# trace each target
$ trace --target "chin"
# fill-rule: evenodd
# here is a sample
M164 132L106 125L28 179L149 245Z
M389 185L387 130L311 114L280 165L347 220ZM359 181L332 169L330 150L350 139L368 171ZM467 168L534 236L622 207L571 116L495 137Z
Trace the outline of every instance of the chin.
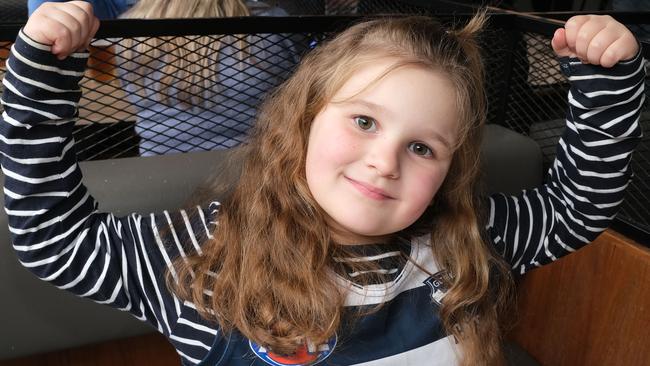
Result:
M346 229L347 231L358 238L360 239L364 238L369 240L364 240L371 242L381 241L381 239L393 233L394 232L386 232L385 230L381 230L376 228L360 227L350 227ZM380 240L373 240L374 237Z

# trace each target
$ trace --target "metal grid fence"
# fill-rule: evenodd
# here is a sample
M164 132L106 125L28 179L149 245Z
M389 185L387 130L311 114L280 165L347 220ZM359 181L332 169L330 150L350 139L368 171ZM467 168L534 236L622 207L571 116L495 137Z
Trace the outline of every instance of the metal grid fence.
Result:
M297 62L299 53L293 42L297 35L265 34L221 34L196 36L116 38L98 40L92 44L88 72L81 84L85 94L80 103L80 121L75 132L80 159L112 158L137 154L134 147L139 145L139 155L152 155L234 147L244 140L247 132L254 122L256 109L265 95L288 76Z
M488 72L487 82L489 106L488 122L502 124L535 140L542 150L545 168L549 167L555 156L556 145L565 127L565 115L569 85L565 77L560 73L558 63L550 47L550 37L537 33L512 31L508 32L505 50L503 39L498 42L500 30L495 30L496 34L488 34L485 41L493 47L485 47ZM646 233L650 233L650 107L650 78L646 77L646 101L640 121L644 136L633 157L631 165L635 175L626 193L626 199L617 217L627 225ZM644 43L647 58L650 43ZM650 74L650 63L646 62L646 72Z
M219 20L223 27L194 32L186 26L178 27L168 22L121 21L106 24L107 31L92 45L88 71L82 81L83 97L80 103L80 120L74 131L79 159L86 160L228 148L240 143L255 119L256 108L265 95L287 77L302 55L342 26L356 19L329 16L294 20L288 18L256 20L246 19ZM552 27L540 27L532 31L520 25L515 14L501 14L482 38L487 74L488 122L502 124L539 142L547 165L553 160L556 143L563 130L568 85L549 46ZM641 122L646 136L634 156L632 164L635 174L619 218L650 234L650 111L646 105ZM291 14L351 14L402 13L433 14L439 10L394 1L366 0L315 1L283 2ZM12 37L0 38L0 78L2 73ZM637 27L639 38L650 38L643 27ZM453 21L453 17L441 16L444 21ZM526 25L536 21L526 18Z

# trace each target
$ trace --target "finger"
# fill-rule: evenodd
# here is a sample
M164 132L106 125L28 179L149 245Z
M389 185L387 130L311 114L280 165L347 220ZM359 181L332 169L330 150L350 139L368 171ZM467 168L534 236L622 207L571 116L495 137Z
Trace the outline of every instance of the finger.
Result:
M37 8L35 12L28 18L28 21L23 30L26 35L36 41L47 45L51 45L55 42L58 35L62 34L58 28L65 26L49 15L60 11L61 4L46 2Z
M32 16L24 28L23 31L28 37L37 42L47 45L52 45L58 36L57 28L63 26L56 21L48 17L42 15L37 17Z
M85 45L85 49L89 49L90 44L98 30L100 26L100 20L95 17L93 17L91 28L91 32L90 32L86 42Z
M606 27L596 34L591 40L587 48L586 55L586 60L591 64L597 65L601 65L601 59L604 55L604 53L608 48L612 44L620 38L620 34L612 31L611 27Z
M92 38L97 30L93 31L95 17L92 12L92 6L86 2L70 2L68 7L62 9L77 20L81 26L80 37L80 42L79 47L74 51L84 50Z
M94 15L92 3L87 1L82 1L76 0L78 1L69 1L68 3L84 10L87 14Z
M61 9L77 20L78 23L81 27L80 32L79 47L74 50L83 49L88 41L89 37L91 37L94 16L92 14L92 7L89 3L83 2L70 2L68 7Z
M638 50L638 45L635 39L633 40L637 46L637 50L630 57L628 50L630 41L628 37L622 36L609 45L609 47L603 52L599 61L601 66L608 68L613 66L620 61L629 59L635 55Z
M554 51L558 57L562 57L571 56L571 53L568 47L566 36L566 30L563 28L558 28L555 32L551 41L551 45Z
M52 49L53 53L66 57L80 46L83 38L83 26L79 20L67 12L59 9L57 11L53 11L47 14L49 18L61 24L60 29L61 33L61 37L56 39Z
M578 32L581 26L589 20L589 16L585 15L586 16L575 16L571 18L566 22L564 27L566 31L566 38L567 44L569 49L575 50L575 45Z
M72 48L72 42L73 44L72 35L70 29L62 24L56 19L48 17L44 19L49 23L54 25L50 29L50 36L51 52L55 55L60 59L65 58Z
M69 1L67 4L73 5L84 10L87 14L94 15L93 6L91 2L85 1Z
M70 43L66 45L65 50L60 50L54 47L53 52L57 52L60 58L64 58L71 53L79 50L83 50L90 38L94 24L95 17L92 13L92 5L84 1L75 1L63 4L60 4L47 15L58 21L70 30Z
M629 29L621 24L624 30L623 34L620 39L620 44L616 46L620 46L620 57L618 61L631 59L636 56L639 50L639 43L635 37Z
M592 40L599 32L605 28L605 25L600 19L594 18L583 24L577 32L576 36L575 45L575 55L579 58L584 62L588 62L587 54L588 48Z

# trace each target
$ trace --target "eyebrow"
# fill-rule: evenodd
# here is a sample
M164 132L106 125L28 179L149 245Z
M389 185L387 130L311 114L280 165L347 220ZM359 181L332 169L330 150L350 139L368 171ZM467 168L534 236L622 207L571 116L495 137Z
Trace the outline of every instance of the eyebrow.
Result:
M344 100L337 103L343 104L354 105L361 105L371 110L376 111L382 113L388 113L385 107L381 105L367 100L361 99L356 99L352 98L350 99ZM436 140L441 142L449 151L453 150L451 142L447 140L444 136L433 130L427 129L425 135L431 137Z
M432 136L432 138L441 142L447 149L451 151L453 150L452 145L444 136L435 131L430 130L426 132L427 137L428 136Z
M361 105L365 107L374 111L382 112L383 113L387 113L387 109L383 106L379 104L363 99L357 99L352 98L344 100L335 103L345 104L356 105Z

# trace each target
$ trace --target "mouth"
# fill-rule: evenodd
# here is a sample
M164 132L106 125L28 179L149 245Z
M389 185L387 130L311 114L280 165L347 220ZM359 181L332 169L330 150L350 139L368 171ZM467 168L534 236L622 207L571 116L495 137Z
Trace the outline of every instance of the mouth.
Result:
M345 177L351 184L354 188L365 196L372 199L381 201L382 200L391 200L395 198L391 196L386 192L379 188L363 182L357 181L348 177Z

